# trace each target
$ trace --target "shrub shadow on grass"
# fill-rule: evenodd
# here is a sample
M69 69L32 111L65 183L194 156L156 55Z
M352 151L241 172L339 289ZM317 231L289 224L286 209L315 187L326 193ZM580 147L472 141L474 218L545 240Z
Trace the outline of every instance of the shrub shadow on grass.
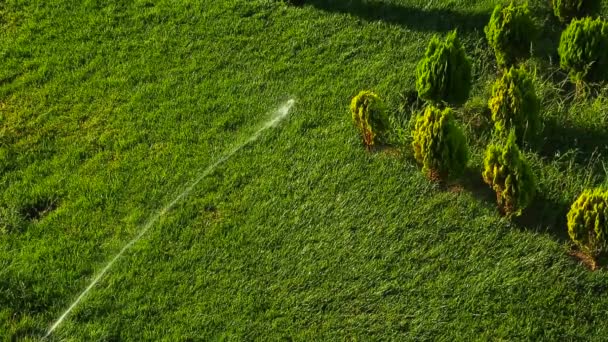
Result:
M569 208L567 203L559 202L547 197L542 193L537 193L531 205L523 211L522 215L513 219L512 222L519 228L526 231L531 231L541 233L548 233L561 242L569 241L569 237L567 231L567 221L566 216Z
M398 114L402 116L406 116L408 119L415 116L415 115L423 110L425 106L425 101L420 98L416 89L407 89L399 93L399 101Z
M474 101L470 101L461 109L456 111L458 120L462 123L467 131L467 135L472 138L468 140L470 145L484 150L490 142L492 138L492 133L494 130L494 123L491 118L492 115L486 99L477 97Z
M520 217L513 218L512 221L515 226L522 230L543 233L548 233L560 241L569 241L566 225L566 217L568 206L566 203L557 202L552 199L548 198L541 193L537 193L532 205L525 210ZM473 168L467 168L460 184L464 190L470 193L476 198L492 205L496 207L496 194L483 180L481 176L481 170ZM498 206L495 211L498 213Z
M559 61L558 48L561 36L561 34L565 27L553 14L551 7L547 7L539 10L533 11L533 15L537 18L546 18L540 27L538 27L538 33L535 46L534 47L534 55L542 59L545 59L551 62L550 64L555 64L559 65Z
M54 198L48 198L40 198L32 202L25 205L21 208L21 214L26 220L31 221L35 221L43 218L58 207L58 200Z
M492 190L483 180L481 176L482 172L481 169L468 167L465 171L462 177L460 184L464 190L470 193L475 197L486 202L496 204L496 195Z
M400 157L404 154L403 152L403 148L396 144L391 144L385 143L387 144L379 144L367 149L371 153L379 153L394 157Z
M593 157L601 155L608 155L608 145L605 144L608 139L608 131L603 130L599 127L597 128L578 127L570 125L566 126L553 120L546 120L543 134L544 138L539 144L538 154L549 159L557 158L569 151L575 151L574 160L576 163L591 166Z
M306 4L328 12L351 14L359 17L365 20L372 21L380 20L385 22L399 25L415 31L428 31L445 32L457 29L460 31L473 31L478 30L482 31L484 27L488 22L490 17L490 13L476 12L461 12L444 9L431 9L425 10L418 8L392 4L379 1L347 0L309 0L303 2Z

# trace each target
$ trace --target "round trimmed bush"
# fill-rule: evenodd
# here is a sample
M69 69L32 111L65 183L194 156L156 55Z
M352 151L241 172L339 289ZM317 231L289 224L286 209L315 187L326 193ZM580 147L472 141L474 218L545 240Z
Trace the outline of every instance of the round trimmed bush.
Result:
M459 177L463 172L468 162L469 154L466 139L461 129L457 126L451 109L446 107L443 111L429 104L421 116L418 117L413 134L413 139L412 146L414 150L415 159L422 165L423 172L433 181L442 181Z
M467 101L471 87L471 63L467 56L465 51L457 36L457 32L455 31L448 35L445 41L441 41L438 37L433 37L427 48L424 58L418 63L416 71L416 86L420 98L436 103L447 103L453 105L460 105Z
M492 96L489 101L489 105L496 131L501 137L506 137L513 128L519 143L525 140L531 140L536 137L540 127L540 120L539 116L540 108L540 101L536 93L532 76L522 67L518 68L512 67L493 83Z
M496 193L497 199L497 203L501 212L507 216L519 216L522 212L532 201L536 192L536 185L534 177L529 165L522 155L516 143L515 133L511 131L505 145L495 144L489 145L484 158L484 170L482 175L484 180Z
M592 190L585 190L572 205L570 210L567 215L568 227L568 232L571 239L579 248L590 256L594 258L606 251L607 244L608 224L608 191L601 189L596 189Z
M352 99L350 107L353 121L361 133L365 144L367 147L371 147L378 142L383 140L389 125L385 106L382 100L374 93L370 91L362 91Z
M564 22L568 22L573 19L583 17L594 13L599 11L600 7L600 0L552 0L553 7L555 16L559 18L560 21Z
M563 69L568 72L572 81L578 84L583 81L599 81L608 79L608 23L600 19L585 18L573 20L561 35L560 44L558 50L560 57L560 64Z
M494 50L496 57L499 66L509 66L517 62L517 60L529 57L530 51L530 45L534 38L537 32L530 14L527 4L517 6L512 2L507 6L497 5L494 10L489 23L484 30L490 47Z

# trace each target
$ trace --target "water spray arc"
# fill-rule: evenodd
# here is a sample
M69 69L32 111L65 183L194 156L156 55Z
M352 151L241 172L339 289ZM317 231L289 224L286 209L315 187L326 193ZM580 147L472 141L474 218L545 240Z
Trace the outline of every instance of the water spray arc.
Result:
M275 126L287 116L295 103L295 99L291 99L276 110L268 121L245 141L230 150L216 161L201 172L190 184L186 189L160 210L148 219L138 234L121 249L94 278L91 282L51 326L44 337L46 340L53 332L65 319L69 314L81 301L93 287L97 284L120 257L146 234L153 225L179 202L190 194L196 185L212 172L218 166L230 158L245 146L257 140L262 132L270 128Z

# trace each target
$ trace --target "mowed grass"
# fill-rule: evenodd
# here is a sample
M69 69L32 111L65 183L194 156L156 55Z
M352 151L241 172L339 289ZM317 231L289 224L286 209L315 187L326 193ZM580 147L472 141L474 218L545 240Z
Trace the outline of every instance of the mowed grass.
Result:
M536 69L545 131L539 144L524 149L539 179L540 196L524 217L512 223L498 215L492 193L481 183L479 169L491 128L485 107L497 70L482 29L497 1L310 1L301 8L264 0L183 1L8 1L0 2L0 336L7 340L39 340L50 326L107 263L157 211L173 200L202 170L250 136L286 99L298 100L289 118L222 164L158 222L111 270L52 335L51 340L191 340L366 339L447 340L495 339L600 340L608 333L604 318L608 309L608 276L605 271L591 272L569 255L565 216L568 206L584 188L605 183L608 133L608 93L604 88L588 99L577 99L557 67L556 44L560 27L551 17L546 0L531 5L543 37L532 47L534 55L528 66ZM375 152L366 152L350 120L348 102L360 89L372 89L387 99L394 120L406 128L411 115L403 96L414 88L414 69L432 35L443 35L457 27L474 63L475 85L471 100L457 112L472 147L471 169L461 183L445 189L427 182L412 159L405 133L401 147Z

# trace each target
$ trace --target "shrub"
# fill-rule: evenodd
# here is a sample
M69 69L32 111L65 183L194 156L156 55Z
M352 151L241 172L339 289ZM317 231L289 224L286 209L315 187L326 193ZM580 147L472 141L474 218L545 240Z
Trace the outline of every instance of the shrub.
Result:
M484 170L482 175L484 180L496 193L498 206L501 212L508 216L514 215L519 216L523 210L531 203L536 192L535 179L527 162L523 157L516 143L515 133L512 131L509 136L505 145L495 144L489 145L484 158Z
M569 236L575 244L591 257L596 257L606 251L607 243L606 235L608 232L608 191L599 189L593 190L585 190L572 205L570 210L567 215L568 227Z
M467 57L464 49L457 36L457 32L455 31L448 35L445 41L441 41L438 37L433 37L427 49L424 57L419 63L416 70L416 86L420 98L437 103L445 102L454 105L459 105L465 103L468 97L471 87L471 62Z
M528 9L527 3L523 5L517 6L512 2L506 8L501 5L497 5L494 10L490 20L484 31L490 47L494 50L496 57L499 66L509 66L515 63L519 59L528 58L530 45L536 34L536 30Z
M489 101L489 105L492 117L497 132L501 137L506 137L513 128L515 131L518 142L535 137L540 127L540 121L539 117L540 107L540 101L536 94L532 76L522 67L517 68L512 67L506 72L494 84L492 90L492 95Z
M578 84L584 80L593 81L605 80L608 75L608 25L604 20L598 19L585 18L581 19L573 20L561 35L560 44L558 50L560 57L560 64L563 69L568 72L572 81Z
M574 18L583 17L591 14L595 12L599 11L600 5L600 0L552 0L553 7L555 16L559 18L563 22L568 22Z
M388 128L388 120L384 103L382 101L377 94L370 91L361 91L358 95L353 98L351 102L350 109L352 113L352 118L355 124L362 134L364 142L367 147L371 147L377 142L382 140Z
M422 166L424 171L429 178L434 181L440 181L458 177L462 174L466 166L469 155L465 136L456 124L451 108L441 110L431 105L429 105L421 116L417 119L413 135L413 139L412 146L414 150L414 155L416 159Z

